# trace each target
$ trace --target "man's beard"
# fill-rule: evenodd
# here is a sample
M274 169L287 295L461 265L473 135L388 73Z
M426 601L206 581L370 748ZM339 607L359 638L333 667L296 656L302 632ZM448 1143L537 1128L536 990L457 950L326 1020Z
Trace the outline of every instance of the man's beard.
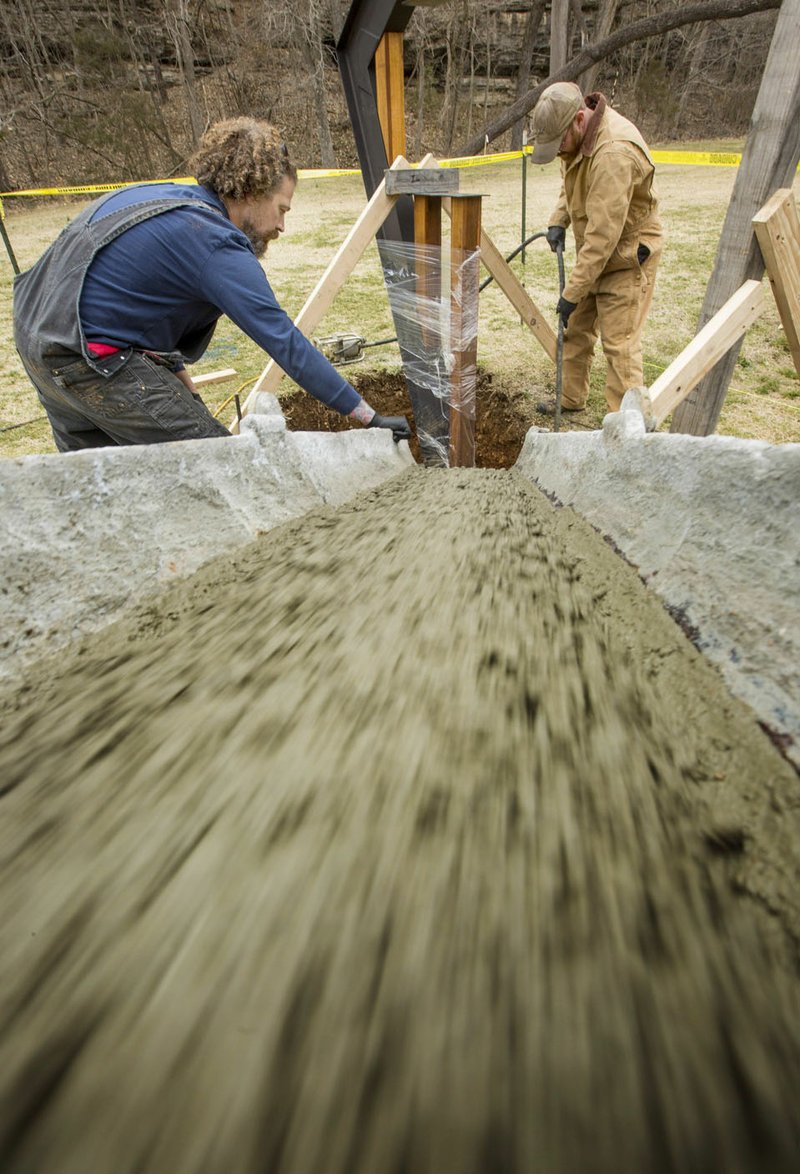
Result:
M266 252L270 240L274 239L274 234L265 234L258 232L250 221L246 221L242 226L242 230L250 242L258 259L262 258Z

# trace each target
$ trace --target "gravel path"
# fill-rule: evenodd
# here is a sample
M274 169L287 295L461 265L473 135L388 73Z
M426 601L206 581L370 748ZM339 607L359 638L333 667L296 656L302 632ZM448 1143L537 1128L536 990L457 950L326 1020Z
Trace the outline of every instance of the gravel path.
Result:
M234 559L222 559L60 660L42 664L22 697L6 699L0 746L0 1055L0 1169L61 1173L379 1174L778 1171L798 1169L800 781L620 557L569 510L559 510L513 472L414 470L337 511L325 510L271 534Z

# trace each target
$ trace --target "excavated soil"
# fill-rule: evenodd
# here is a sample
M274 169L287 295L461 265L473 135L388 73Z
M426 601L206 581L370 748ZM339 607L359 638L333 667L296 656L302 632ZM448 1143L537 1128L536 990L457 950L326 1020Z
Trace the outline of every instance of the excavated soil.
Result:
M476 411L475 434L477 468L509 469L517 460L527 432L534 422L531 403L522 393L505 388L494 381L491 373L479 369L476 386ZM406 416L414 429L414 414L403 373L384 372L377 374L356 372L355 366L347 366L343 372L362 396L381 415ZM295 431L337 431L353 427L351 423L305 393L299 391L280 401L289 429ZM415 432L409 445L417 462L422 460Z
M3 906L0 918L0 1167L3 1171L374 1174L781 1171L798 1169L800 787L796 775L624 562L570 510L558 510L514 472L413 470L338 510L321 510L208 567L62 658L41 664L21 696L6 697L0 751Z

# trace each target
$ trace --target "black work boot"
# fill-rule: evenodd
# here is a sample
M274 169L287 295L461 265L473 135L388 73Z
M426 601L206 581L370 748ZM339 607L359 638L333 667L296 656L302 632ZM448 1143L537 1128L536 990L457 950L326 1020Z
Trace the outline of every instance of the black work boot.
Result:
M538 401L535 405L536 411L549 417L555 416L556 407L554 401ZM561 409L561 413L577 413L585 410L583 407L579 408L574 408L568 407L562 404Z

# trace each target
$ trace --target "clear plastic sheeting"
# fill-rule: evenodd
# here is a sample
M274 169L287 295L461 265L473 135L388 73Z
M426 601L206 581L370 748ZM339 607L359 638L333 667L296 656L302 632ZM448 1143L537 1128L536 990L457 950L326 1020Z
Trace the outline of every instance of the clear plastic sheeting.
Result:
M478 296L480 255L478 250L466 252L445 247L382 241L380 251L389 300L403 360L423 460L426 465L447 466L451 463L475 463L458 457L474 445L475 400L477 377Z

